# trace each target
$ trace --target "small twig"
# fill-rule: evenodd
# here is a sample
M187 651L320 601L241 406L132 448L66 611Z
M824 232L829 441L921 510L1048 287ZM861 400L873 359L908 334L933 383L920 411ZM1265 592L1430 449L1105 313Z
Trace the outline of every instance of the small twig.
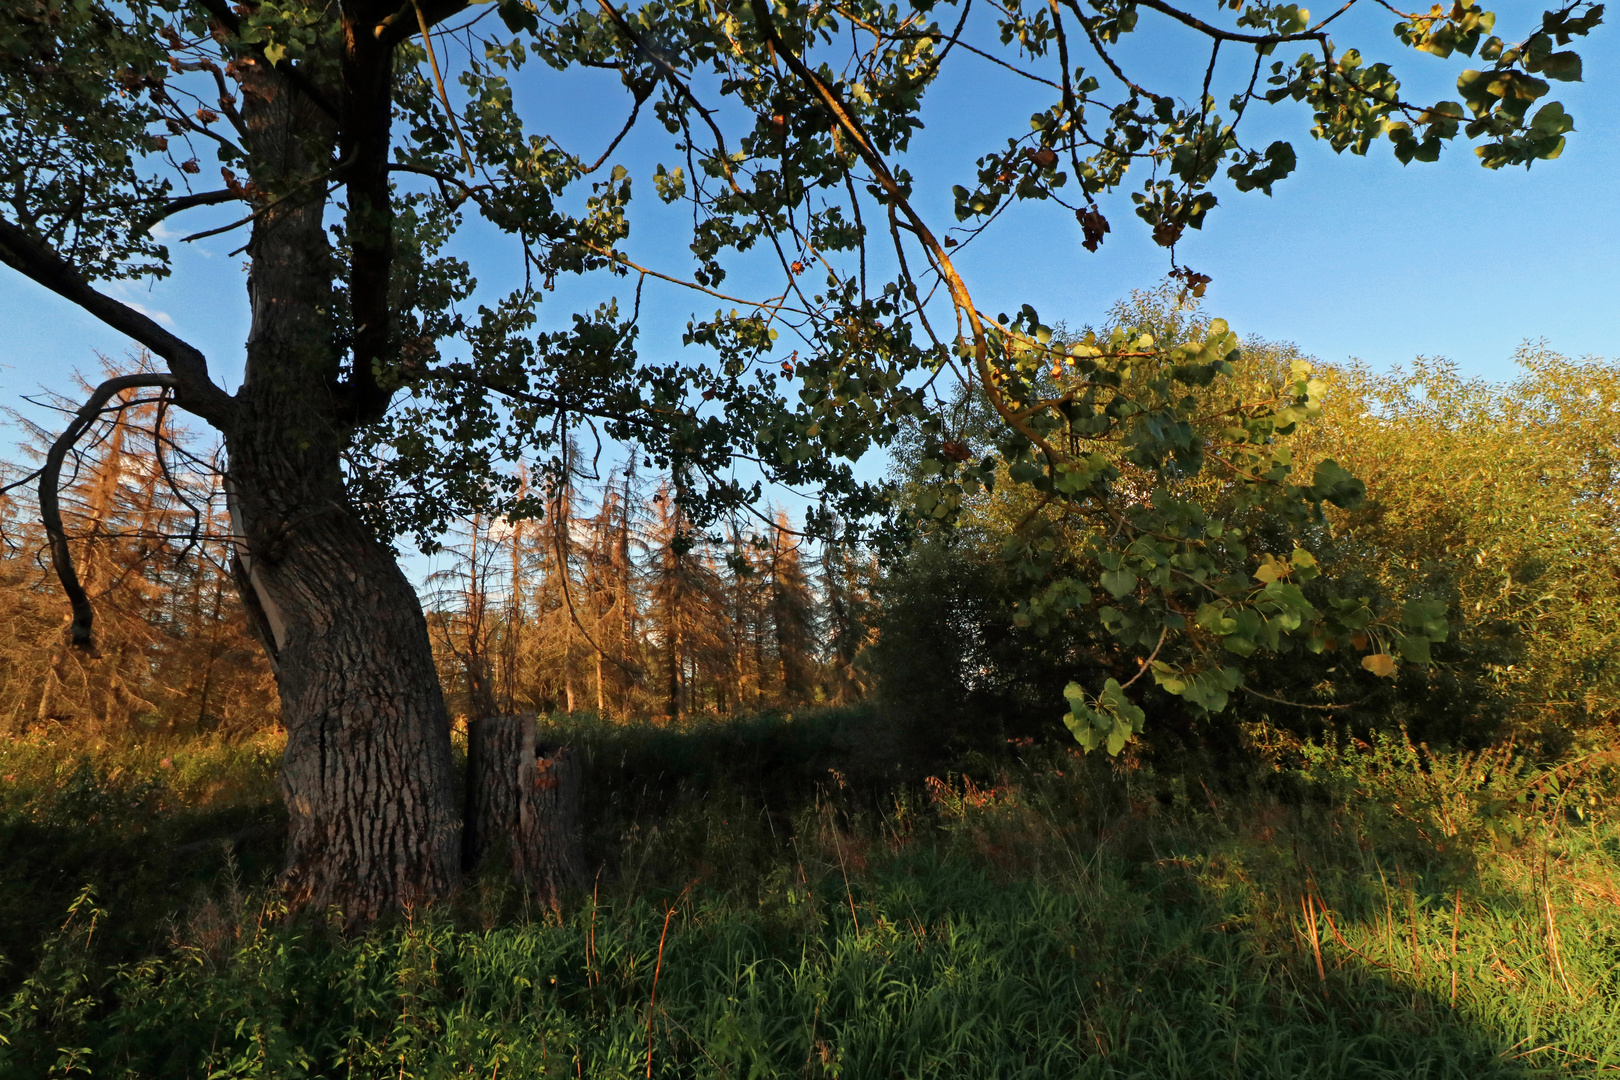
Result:
M1318 898L1319 909L1324 917L1335 940L1344 948L1361 959L1373 965L1393 972L1406 973L1404 969L1398 968L1392 964L1379 961L1369 956L1348 943L1332 919L1326 904Z
M1368 700L1364 698L1359 701L1345 704L1315 705L1295 702L1269 695L1251 688L1240 683L1239 688L1252 695L1278 704L1301 709L1321 711L1334 711L1356 707Z
M1122 685L1121 689L1128 688L1143 676L1155 660L1167 638L1168 626L1164 626L1161 631L1158 641L1150 655L1140 662L1139 670L1132 678Z
M676 912L676 907L685 897L697 880L688 883L676 900L675 905L671 905L667 910L659 945L654 977L649 999L646 1075L649 1080L652 1075L653 1040L653 1022L657 988L669 923Z
M1457 886L1454 893L1454 914L1451 953L1452 970L1451 977L1451 1006L1455 1008L1458 989L1458 971L1457 964L1458 942L1461 914L1461 888Z
M592 985L598 985L601 977L594 967L595 951L595 937L601 869L599 867L593 886L593 896L591 918L586 945L586 952L588 979Z
M327 172L304 179L283 195L271 200L248 216L223 226L182 237L180 242L184 243L210 237L231 231L244 225L252 223L270 211L291 199L305 188L313 184L322 183L346 170L353 161L353 155L348 159L343 160Z
M675 907L670 907L667 911L660 940L654 977L650 995L647 1028L647 1049L646 1076L650 1079L652 1075L653 1045L653 1023L655 1012L656 990L660 972L668 926L675 913Z

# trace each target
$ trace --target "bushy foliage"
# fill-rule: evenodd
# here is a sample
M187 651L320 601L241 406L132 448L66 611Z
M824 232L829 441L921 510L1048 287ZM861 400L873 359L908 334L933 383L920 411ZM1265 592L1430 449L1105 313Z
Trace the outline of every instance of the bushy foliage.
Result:
M1244 498L1242 485L1203 471L1130 490L1130 474L1121 473L1122 507L1179 499L1201 506L1249 551L1249 590L1260 598L1283 585L1295 589L1294 610L1334 613L1339 625L1288 634L1287 611L1185 609L1186 634L1133 637L1119 633L1137 578L1108 584L1130 570L1094 539L1100 525L1023 485L994 483L967 497L952 528L934 530L893 566L878 643L867 654L888 703L960 730L1008 728L1015 734L1061 715L1063 683L1114 682L1121 712L1152 718L1145 726L1159 749L1201 747L1229 755L1246 727L1312 738L1345 723L1360 733L1405 730L1418 740L1478 747L1514 733L1533 736L1552 755L1609 714L1620 585L1613 563L1615 409L1612 364L1573 362L1537 347L1520 351L1524 377L1506 386L1462 379L1450 364L1422 362L1412 372L1323 367L1287 345L1251 338L1233 358L1232 392L1257 398L1285 387L1303 364L1320 383L1324 407L1301 423L1282 453L1296 475L1332 470L1365 484L1366 497L1328 502L1319 518L1299 517ZM1209 324L1186 292L1167 287L1117 304L1101 334L1123 324L1172 340L1203 336ZM996 425L982 401L963 395L954 420L968 445L995 437ZM930 482L919 434L899 466L925 500ZM1188 673L1201 670L1213 692L1191 695ZM1104 588L1076 591L1075 582L1102 581ZM1282 654L1279 662L1259 662L1268 648Z
M1492 704L1515 730L1542 741L1554 753L1589 729L1613 720L1620 682L1620 561L1614 542L1620 510L1616 449L1620 444L1620 370L1612 360L1571 360L1540 344L1528 344L1518 351L1519 378L1500 384L1463 377L1452 363L1428 360L1381 376L1357 366L1335 372L1331 379L1337 407L1329 419L1307 435L1305 453L1337 456L1369 484L1368 502L1334 523L1345 539L1343 558L1391 595L1428 587L1446 596L1458 637L1454 656L1433 675L1482 708L1471 720L1490 720Z

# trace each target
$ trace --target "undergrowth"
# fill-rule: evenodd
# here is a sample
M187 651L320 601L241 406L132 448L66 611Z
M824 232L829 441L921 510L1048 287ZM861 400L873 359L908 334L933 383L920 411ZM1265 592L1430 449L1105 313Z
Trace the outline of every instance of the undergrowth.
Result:
M242 829L273 818L273 744L66 751L41 740L0 752L7 861L0 897L39 931L30 941L8 930L0 1012L0 1076L306 1077L1516 1077L1620 1071L1620 846L1615 755L1598 751L1549 769L1504 751L1437 755L1401 740L1299 748L1234 779L1177 771L1171 763L1112 763L1029 742L931 772L896 764L872 715L848 711L671 730L574 723L553 730L586 754L591 888L556 913L531 907L497 876L474 883L452 902L404 914L352 938L314 915L287 918L270 886L275 844ZM15 869L73 880L72 851L90 854L75 885L36 890ZM180 866L159 847L207 841L207 859Z

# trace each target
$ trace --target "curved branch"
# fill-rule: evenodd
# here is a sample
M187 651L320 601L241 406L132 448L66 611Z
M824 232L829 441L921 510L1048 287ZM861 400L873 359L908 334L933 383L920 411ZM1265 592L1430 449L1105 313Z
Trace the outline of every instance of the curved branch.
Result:
M149 387L178 388L181 381L174 376L158 373L147 373L115 377L100 384L77 412L68 427L51 445L40 473L39 508L54 566L72 609L71 642L76 648L92 649L94 610L74 566L60 512L59 484L61 467L71 449L97 419L110 399L127 389Z
M195 207L212 205L241 200L243 196L240 191L218 190L209 192L195 193L179 197L168 202L137 221L132 234L137 236L146 234L161 221L173 215Z
M1121 689L1128 688L1140 679L1149 669L1156 659L1167 638L1169 627L1165 625L1152 652L1146 659L1139 661L1139 671L1122 685Z
M0 261L56 294L72 302L112 328L123 333L165 360L173 378L177 404L219 428L227 427L234 411L234 399L210 380L203 352L164 329L148 316L90 287L71 264L17 225L0 216Z
M1010 426L1043 451L1054 452L1045 438L1017 416L1004 398L990 362L990 335L965 283L945 249L912 204L907 194L856 116L846 108L838 96L780 37L767 0L750 0L756 23L768 44L831 115L836 123L850 138L858 155L863 159L886 196L919 241L945 285L960 320L965 318L974 366L982 389L995 411Z

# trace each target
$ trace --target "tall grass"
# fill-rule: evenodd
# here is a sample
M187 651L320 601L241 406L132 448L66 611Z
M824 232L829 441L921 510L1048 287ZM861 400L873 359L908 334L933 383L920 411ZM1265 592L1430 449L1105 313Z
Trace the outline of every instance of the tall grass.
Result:
M702 1077L1512 1077L1620 1071L1620 826L1613 817L1614 768L1601 756L1550 774L1505 754L1439 757L1394 740L1372 748L1324 749L1238 782L1079 759L1061 747L1032 747L912 783L863 749L861 717L845 714L670 731L577 727L568 733L592 761L594 888L557 915L530 909L494 876L447 903L346 938L316 918L287 919L269 893L228 865L178 901L154 948L121 952L102 941L120 909L87 892L56 908L56 927L9 976L0 1014L0 1073L7 1076Z

